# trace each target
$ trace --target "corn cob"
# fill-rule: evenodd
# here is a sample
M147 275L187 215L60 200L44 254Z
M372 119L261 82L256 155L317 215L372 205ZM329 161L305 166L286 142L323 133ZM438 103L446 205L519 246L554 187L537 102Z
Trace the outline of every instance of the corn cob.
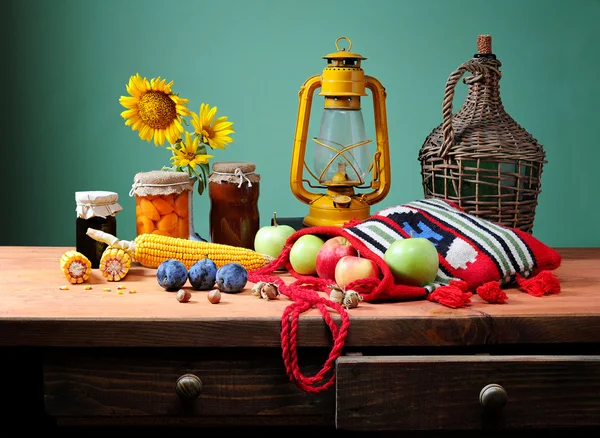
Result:
M103 277L110 281L118 281L125 277L129 270L130 269L132 260L131 255L122 249L109 246L104 251L99 264L99 269Z
M89 259L86 256L79 252L70 250L72 251L67 251L60 257L60 266L63 274L68 281L74 284L77 283L81 283L87 280L92 272L91 263Z
M219 267L233 262L241 264L249 271L263 267L275 259L271 256L262 254L246 248L214 243L203 242L154 234L140 234L132 241L120 240L109 234L89 227L86 234L94 239L105 243L112 247L121 249L130 254L133 259L146 267L157 268L164 260L173 259L181 261L188 269L196 262L205 257L209 258Z

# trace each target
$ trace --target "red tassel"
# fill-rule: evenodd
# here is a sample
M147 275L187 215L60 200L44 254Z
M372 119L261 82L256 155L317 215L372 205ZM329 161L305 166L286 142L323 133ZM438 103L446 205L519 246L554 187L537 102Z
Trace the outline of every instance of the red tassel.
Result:
M452 280L449 285L441 286L437 288L427 296L429 301L436 302L451 308L455 308L464 307L471 302L472 293L467 291L468 287L467 283L461 280Z
M484 300L495 305L496 303L500 304L504 303L508 298L506 294L501 288L499 282L495 281L491 281L479 286L476 290L477 295L481 297Z
M560 283L554 272L547 270L539 272L536 276L528 279L524 278L517 273L516 278L517 282L522 289L530 294L530 295L538 297L552 293L559 293L561 289Z

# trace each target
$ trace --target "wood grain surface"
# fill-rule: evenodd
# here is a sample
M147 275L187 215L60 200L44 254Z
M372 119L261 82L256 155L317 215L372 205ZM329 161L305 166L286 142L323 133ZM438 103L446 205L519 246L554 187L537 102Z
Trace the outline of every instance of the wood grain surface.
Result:
M251 283L239 294L223 294L220 304L210 304L204 291L192 291L192 301L182 304L175 299L175 293L163 291L156 282L156 270L136 265L122 282L107 282L96 269L87 283L93 290L84 290L84 285L69 285L62 275L58 263L61 253L72 248L54 247L0 247L0 346L227 346L279 346L281 317L290 300L286 297L271 301L256 298L250 293ZM475 295L469 308L452 309L424 300L379 304L363 303L357 308L349 310L351 326L346 345L363 346L427 346L482 345L498 343L515 343L600 342L600 248L559 250L563 255L563 264L556 272L562 284L562 292L556 295L533 297L517 289L507 289L508 301L501 305L490 305ZM319 312L313 309L301 315L298 341L301 346L329 346L332 338ZM293 281L289 274L281 274L286 282ZM117 288L121 284L127 287L119 295ZM67 285L69 290L59 290L62 285Z
M600 356L531 356L431 356L343 357L338 360L336 375L336 427L347 430L411 430L530 429L540 428L600 426ZM486 410L480 403L479 396L482 389L489 384L501 385L507 396L506 404L500 410Z
M80 417L142 417L146 416L179 417L203 417L207 419L244 417L287 418L295 417L298 424L303 419L332 418L334 411L334 391L316 395L301 391L291 384L282 364L280 352L275 349L255 349L251 352L243 349L153 349L119 350L59 349L48 353L44 360L44 382L46 411L53 416ZM183 374L191 374L201 379L202 387L197 398L185 400L176 393L176 382ZM308 352L305 357L310 363L305 370L316 374L318 365L324 359L321 352Z

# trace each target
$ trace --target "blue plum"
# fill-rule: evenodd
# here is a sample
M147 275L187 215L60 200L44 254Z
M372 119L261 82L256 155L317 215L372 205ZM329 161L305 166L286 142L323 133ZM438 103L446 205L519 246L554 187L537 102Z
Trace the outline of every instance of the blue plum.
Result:
M192 265L189 271L189 280L193 289L198 290L210 290L214 287L216 279L216 274L218 269L215 263L207 257L198 261Z
M182 262L172 259L162 261L157 270L157 280L159 285L168 291L178 291L186 282L188 278L188 270Z
M243 265L236 263L228 263L219 268L216 274L216 283L218 288L222 291L228 293L236 293L243 290L248 280L248 273L246 269Z

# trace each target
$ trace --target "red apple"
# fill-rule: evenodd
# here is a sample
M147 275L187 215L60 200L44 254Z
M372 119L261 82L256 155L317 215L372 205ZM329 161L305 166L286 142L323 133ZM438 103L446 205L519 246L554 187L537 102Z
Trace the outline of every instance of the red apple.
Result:
M381 271L375 262L369 259L357 256L344 256L337 262L335 270L335 280L338 286L342 288L353 281L364 278L374 277L375 278L381 278Z
M327 240L318 252L316 260L316 267L317 275L321 278L335 280L335 271L337 263L342 257L350 255L357 256L357 251L344 236L336 236Z

